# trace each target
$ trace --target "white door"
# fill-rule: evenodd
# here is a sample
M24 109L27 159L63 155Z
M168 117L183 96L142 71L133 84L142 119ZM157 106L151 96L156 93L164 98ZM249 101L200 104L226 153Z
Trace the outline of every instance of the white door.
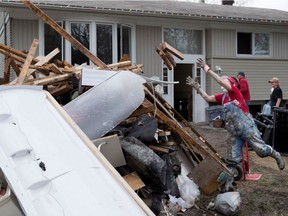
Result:
M197 123L200 122L205 121L205 112L206 108L208 105L206 101L194 90L191 87L193 102L193 110L192 116L193 118L193 122ZM205 92L206 90L206 78L205 73L204 73L200 71L202 69L198 68L196 62L198 58L203 58L204 60L203 56L188 55L184 55L184 60L179 61L179 63L185 64L191 64L193 65L191 73L191 77L194 79L197 77L201 86L201 87Z

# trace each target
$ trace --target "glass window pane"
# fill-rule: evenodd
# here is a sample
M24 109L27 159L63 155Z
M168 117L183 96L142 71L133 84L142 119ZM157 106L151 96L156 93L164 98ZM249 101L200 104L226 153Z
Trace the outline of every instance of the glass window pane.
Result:
M269 33L255 33L255 43L254 54L257 55L268 55L270 54L269 41Z
M89 24L81 23L72 23L71 26L71 35L83 45L84 45L88 50L90 45L89 40ZM71 52L72 64L74 65L75 63L81 65L79 64L85 63L89 64L89 58L87 57L83 54L77 49L73 46L71 46Z
M246 33L238 32L237 35L237 53L240 54L252 54L252 33Z
M131 51L131 27L122 25L118 25L117 34L118 39L117 37L118 45L118 61L121 61L121 57L124 60L130 59Z
M98 24L97 27L97 57L106 64L111 64L112 62L112 26L110 25L102 25Z
M163 78L162 76L163 81L168 81L168 70L165 66L163 69ZM162 84L163 90L163 94L166 95L168 94L168 84Z
M62 43L63 41L61 35L57 32L49 25L45 23L44 26L44 42L45 40L44 47L44 54L47 55L56 48L57 48L61 51L49 61L53 62L56 58L57 59L61 61L63 60L62 57L62 53L63 51L62 46L63 48ZM57 22L58 25L62 27L62 23L61 22Z
M202 54L202 31L198 30L181 29L171 28L165 28L164 31L164 41L166 42L184 54Z

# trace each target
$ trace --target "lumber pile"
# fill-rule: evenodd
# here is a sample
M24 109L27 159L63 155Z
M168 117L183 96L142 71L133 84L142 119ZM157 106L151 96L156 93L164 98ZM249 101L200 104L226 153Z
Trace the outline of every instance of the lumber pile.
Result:
M55 49L47 55L34 57L34 55L38 45L38 41L36 38L32 43L31 47L28 53L27 52L18 50L0 43L0 53L4 55L5 63L4 68L4 76L1 81L1 84L6 85L41 85L54 96L57 96L73 90L73 85L72 80L79 80L83 66L73 66L67 60L61 61L56 59L51 62L52 58L59 53L59 49ZM132 64L130 60L108 65L107 66L109 70L124 70L131 71L135 73L143 73L142 64ZM10 78L15 76L11 73L15 73L16 78L11 81ZM95 68L100 69L100 66Z

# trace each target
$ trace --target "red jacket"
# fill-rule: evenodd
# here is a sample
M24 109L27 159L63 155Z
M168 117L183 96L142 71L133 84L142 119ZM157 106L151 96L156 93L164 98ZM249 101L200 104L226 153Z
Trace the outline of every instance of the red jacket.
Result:
M246 102L250 102L250 93L249 86L248 82L245 77L241 77L240 79L239 77L240 90L242 94L244 99Z

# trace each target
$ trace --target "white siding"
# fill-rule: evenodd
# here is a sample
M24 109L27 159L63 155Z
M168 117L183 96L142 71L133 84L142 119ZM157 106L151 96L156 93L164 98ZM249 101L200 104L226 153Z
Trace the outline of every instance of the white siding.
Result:
M15 19L17 20L12 20L12 32L13 38L12 43L12 47L21 51L25 50L29 51L30 48L33 41L33 39L39 39L38 28L38 21L36 20L23 20ZM36 57L38 54L38 48L37 51L35 55ZM42 41L38 42L41 43L41 42Z
M268 82L274 75L280 79L280 85L282 89L283 93L283 98L288 100L288 82L287 75L288 61L263 60L256 60L258 59L250 60L240 60L235 59L231 60L223 59L213 59L213 65L221 65L222 71L222 75L232 76L236 76L239 71L244 71L248 80L250 87L251 96L251 100L256 101L264 100L268 100L269 98L271 86ZM221 92L219 85L213 80L211 86L211 87L214 90L208 93L212 94Z
M137 26L136 29L136 60L137 64L143 64L144 76L150 77L153 76L157 76L161 78L162 76L162 60L155 50L155 48L159 46L162 41L162 28L160 27L142 26Z
M211 38L210 36L212 46L211 47L211 53L213 57L235 57L236 55L236 32L235 30L223 29L212 29L211 32Z
M288 33L273 33L273 57L277 59L288 59Z

